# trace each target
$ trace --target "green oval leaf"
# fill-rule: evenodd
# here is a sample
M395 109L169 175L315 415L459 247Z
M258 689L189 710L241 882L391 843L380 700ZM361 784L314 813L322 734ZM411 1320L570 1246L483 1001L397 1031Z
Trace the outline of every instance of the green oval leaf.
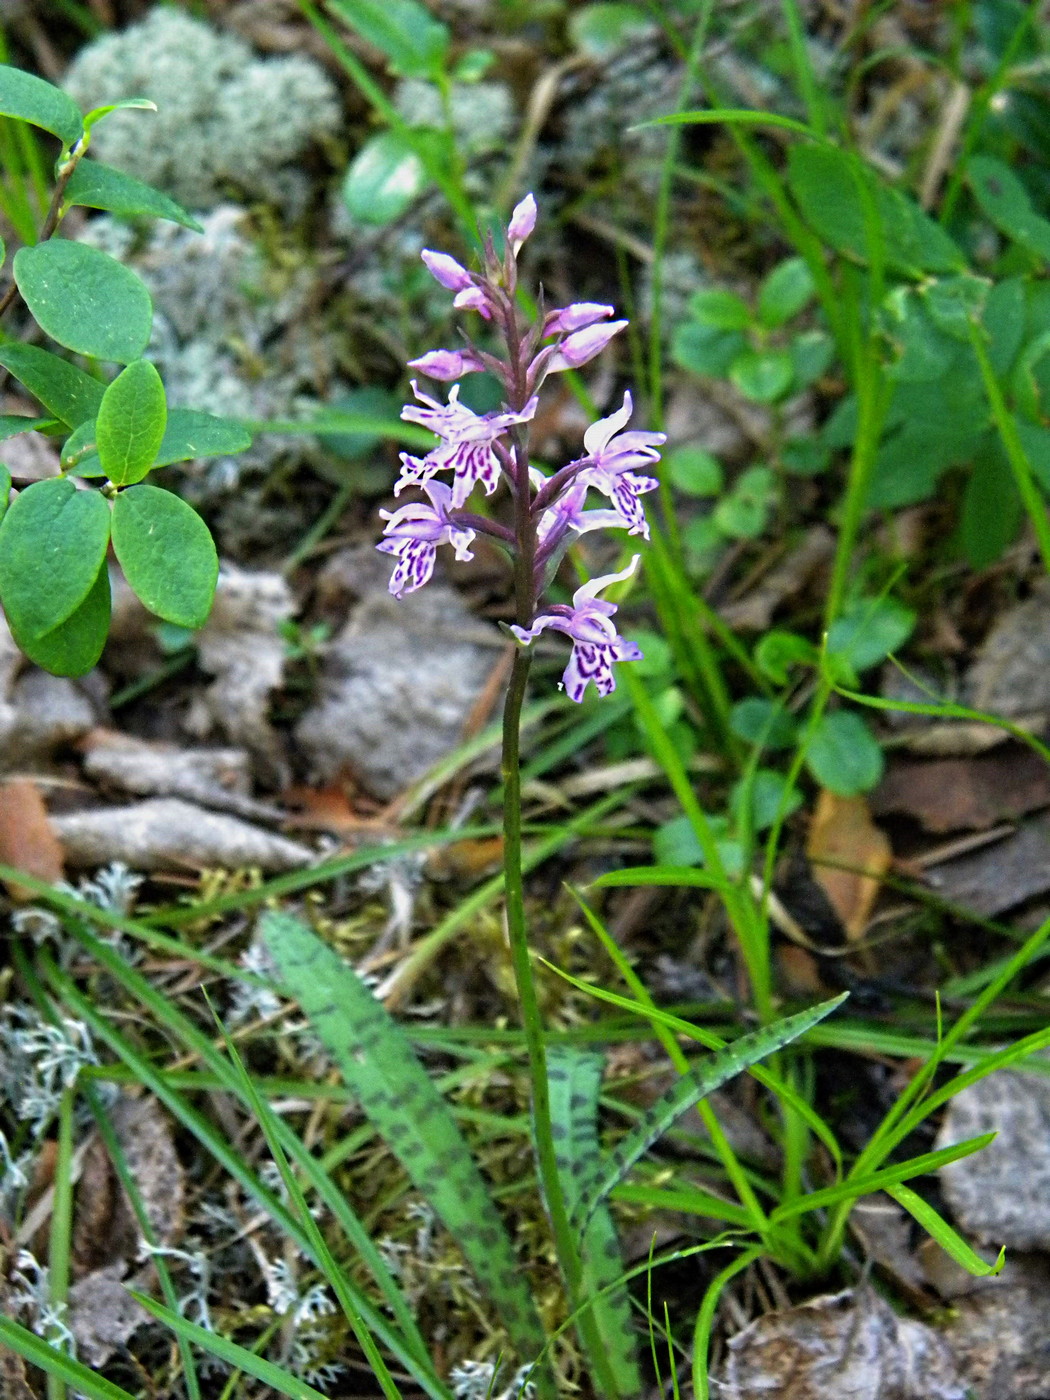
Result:
M10 625L24 651L28 649L24 641L39 638L64 623L86 598L104 561L109 535L109 511L106 501L94 491L79 491L70 479L54 478L29 485L12 503L0 527L0 596Z
M412 142L398 132L387 131L368 140L349 165L343 184L342 195L345 206L355 219L365 224L384 225L400 217L411 205L426 186L428 178L423 162Z
M95 420L87 420L76 428L63 444L60 454L60 466L63 473L69 473L83 477L99 477L105 475L97 455L96 427Z
M851 711L839 710L823 716L818 724L807 753L807 763L815 779L824 787L842 796L853 796L873 789L881 778L884 765L882 750L861 717Z
M55 419L32 417L24 415L10 414L12 415L0 415L0 443L25 431L47 429L57 426Z
M99 660L108 634L111 611L111 593L107 566L104 561L85 599L64 622L41 637L27 637L12 625L12 633L16 642L32 662L56 675L79 676L88 673Z
M0 365L5 368L54 415L72 428L96 417L106 386L58 356L35 346L12 343L0 347Z
M39 77L4 63L0 68L0 114L20 119L50 132L61 140L66 147L72 146L82 135L84 129L81 111L67 94Z
M137 96L133 96L91 109L83 118L84 127L86 131L90 131L96 124L115 111L126 110L145 110L154 112L158 110L156 103L149 98Z
M846 664L853 672L860 672L878 663L901 646L911 634L916 620L915 612L890 597L860 598L850 604L832 625L827 634L827 654Z
M419 0L330 0L330 8L368 42L385 54L394 70L407 76L436 79L442 74L450 39L450 32L447 26L432 16Z
M202 226L176 202L151 186L108 165L82 158L65 188L65 203L109 211L123 218L161 218L202 233Z
M141 480L154 464L165 433L167 413L164 388L157 369L148 361L138 359L121 372L105 391L96 420L96 438L100 463L106 475L115 485L129 485Z
M192 508L172 493L149 485L136 485L118 494L113 506L112 534L114 550L130 587L150 611L170 622L194 630L202 626L210 611L218 573L218 559L208 528Z
M782 325L800 312L813 297L816 289L808 265L801 257L793 257L779 264L764 280L760 293L758 307L760 319L766 327L777 327Z
M724 475L721 465L711 453L697 446L683 445L664 457L664 465L671 481L676 488L689 495L705 497L719 494L724 486Z
M574 46L590 58L602 61L652 35L656 28L653 18L639 5L609 1L589 4L572 14L569 20L569 33Z
M730 378L739 391L752 401L765 403L775 401L784 395L791 386L794 376L794 366L790 355L784 350L759 351L745 348L733 361L729 370Z
M251 444L251 434L237 421L190 409L169 409L167 423L154 465L158 467L180 462L215 456L233 455L247 449Z
M46 334L70 350L99 359L127 363L140 357L149 339L153 308L145 286L133 272L100 250L62 238L54 238L44 243L20 249L13 262L14 278L28 308Z
M724 289L712 288L695 292L689 302L689 309L693 317L699 324L721 330L744 330L751 324L752 314L748 305L736 294Z

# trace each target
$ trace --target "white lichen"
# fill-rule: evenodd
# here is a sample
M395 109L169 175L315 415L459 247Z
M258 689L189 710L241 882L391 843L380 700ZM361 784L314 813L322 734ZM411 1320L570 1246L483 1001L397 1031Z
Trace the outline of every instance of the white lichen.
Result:
M307 182L295 166L311 144L335 133L341 117L335 87L317 63L303 54L261 59L241 38L218 31L170 6L158 6L141 22L119 32L105 34L81 50L66 74L64 87L85 109L131 96L146 96L157 104L157 113L134 111L112 113L94 129L93 155L159 188L195 211L211 209L234 191L248 197L266 199L293 214L304 198Z

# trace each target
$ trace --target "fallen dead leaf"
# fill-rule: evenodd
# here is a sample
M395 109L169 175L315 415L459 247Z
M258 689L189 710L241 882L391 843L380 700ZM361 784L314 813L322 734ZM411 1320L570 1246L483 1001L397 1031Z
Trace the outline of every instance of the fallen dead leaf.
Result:
M862 796L843 797L822 789L811 822L807 844L807 856L814 867L816 878L826 893L851 941L859 940L865 932L882 878L892 862L892 851L887 835L872 822L867 802Z
M947 901L989 917L996 917L1029 899L1050 891L1050 816L1044 815L1029 820L1000 839L952 859L927 867L925 879L930 888Z
M32 779L18 778L0 782L0 862L52 884L62 879L64 859L62 844L51 823L39 787ZM10 880L6 885L13 899L24 901L33 897L31 891Z
M1050 766L1030 748L1017 743L1007 743L981 756L920 761L896 755L891 760L885 777L870 799L872 812L877 816L893 813L914 817L925 830L939 834L957 831L986 830L1001 821L1016 818L1050 804Z
M768 629L778 608L801 591L816 572L830 560L834 552L834 536L825 525L816 525L809 529L781 561L766 574L751 591L720 606L719 614L736 631L764 631Z

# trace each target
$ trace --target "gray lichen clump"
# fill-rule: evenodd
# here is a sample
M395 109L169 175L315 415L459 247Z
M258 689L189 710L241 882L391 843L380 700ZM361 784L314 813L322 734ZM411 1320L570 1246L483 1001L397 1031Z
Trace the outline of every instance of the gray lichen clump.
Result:
M305 176L293 167L312 143L337 131L340 113L335 87L317 63L302 54L260 59L242 39L216 30L166 5L153 10L145 20L119 33L106 34L82 50L67 72L64 87L85 108L122 97L145 96L156 102L158 113L116 112L94 129L93 154L156 186L195 211L210 209L234 192L268 200L293 212L306 194Z

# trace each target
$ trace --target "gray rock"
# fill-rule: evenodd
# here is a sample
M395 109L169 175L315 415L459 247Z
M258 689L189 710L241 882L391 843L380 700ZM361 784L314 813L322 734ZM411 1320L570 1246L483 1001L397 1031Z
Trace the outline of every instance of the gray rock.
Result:
M367 590L342 631L333 640L324 661L318 702L305 713L295 732L296 741L309 758L315 776L324 782L350 770L379 798L387 800L421 777L462 739L464 724L497 657L498 632L475 622L453 589L434 581L428 587L397 602L384 590Z
M1050 1249L1050 1077L1002 1069L963 1090L949 1104L937 1141L938 1149L994 1130L998 1135L989 1147L940 1169L940 1184L962 1230L992 1244L1023 1250Z
M932 1327L897 1315L884 1300L868 1288L814 1299L799 1307L766 1314L729 1340L724 1379L716 1392L726 1400L767 1400L774 1396L790 1400L966 1400L968 1393L949 1346Z

